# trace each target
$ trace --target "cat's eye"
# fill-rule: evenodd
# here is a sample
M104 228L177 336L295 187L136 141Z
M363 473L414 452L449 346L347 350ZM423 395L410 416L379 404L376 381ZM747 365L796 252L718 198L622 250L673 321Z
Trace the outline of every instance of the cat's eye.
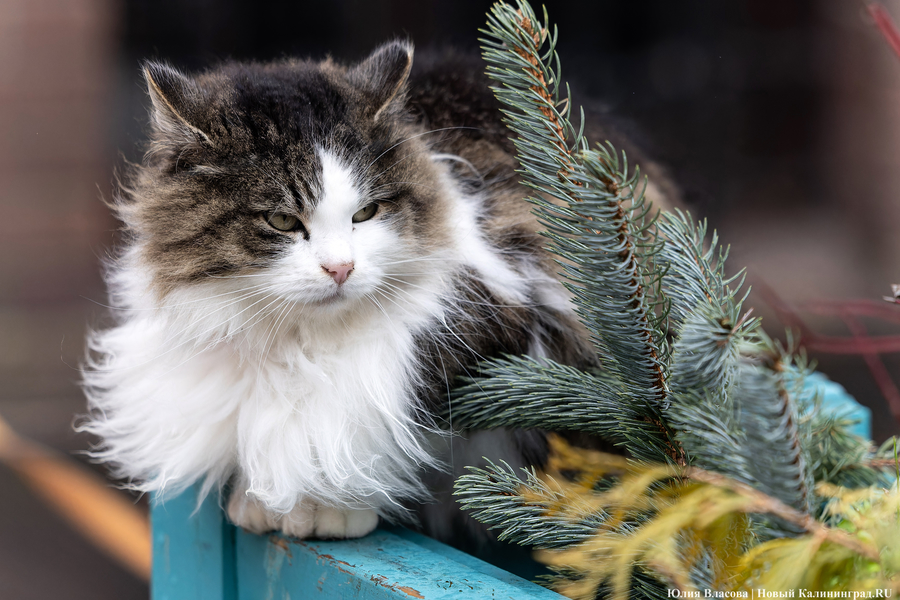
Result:
M271 213L266 219L268 224L277 230L286 232L290 231L294 231L300 228L301 224L299 219L295 216L282 213Z
M377 212L379 206L377 202L372 202L355 213L352 217L352 223L358 223L366 221L374 217Z

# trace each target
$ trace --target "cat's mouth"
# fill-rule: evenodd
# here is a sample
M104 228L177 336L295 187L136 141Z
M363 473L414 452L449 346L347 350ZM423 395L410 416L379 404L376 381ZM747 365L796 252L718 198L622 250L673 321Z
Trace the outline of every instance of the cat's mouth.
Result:
M334 307L351 302L357 295L356 290L347 290L345 286L332 286L331 288L325 287L314 290L299 291L288 295L291 300L299 305L314 308L319 308Z
M336 286L331 290L326 291L315 303L321 306L330 306L344 301L349 297L343 286Z

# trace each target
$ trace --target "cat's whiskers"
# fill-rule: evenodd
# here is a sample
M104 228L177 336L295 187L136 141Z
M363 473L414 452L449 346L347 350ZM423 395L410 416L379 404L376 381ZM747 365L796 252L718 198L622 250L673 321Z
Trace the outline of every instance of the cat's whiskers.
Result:
M274 304L275 304L284 298L282 297L276 297L276 299L271 301L265 306L259 309L251 316L246 319L235 331L230 337L234 337L234 334L241 333L250 329L268 317L272 313L266 313L265 311ZM274 291L270 296L275 294Z
M253 297L262 294L264 299L279 291L278 287L270 283L266 283L258 286L253 286L250 291L241 296L234 298L212 310L204 311L204 316L209 316L219 312ZM173 340L179 337L188 331L194 324L194 322L190 322L181 329L172 333L165 341ZM223 325L223 322L202 333L207 333ZM227 319L229 320L239 315L244 311ZM178 319L180 315L176 314L171 316ZM249 307L253 307L258 301Z
M345 330L349 330L349 328L345 318L344 312L342 311L338 313L338 317L344 327Z
M95 364L91 366L90 370L100 372L116 372L145 366L188 344L195 344L199 341L199 337L225 324L221 323L195 336L189 337L169 348L165 351L150 357L146 360L138 363L116 368L106 368ZM264 293L264 291L257 291L245 295L218 308L207 314L212 314L259 293ZM165 340L166 342L173 341L185 334L191 328L192 324L188 324L179 330L168 335ZM274 290L263 297L270 297L276 290ZM80 372L87 372L83 367ZM159 307L153 310L160 310Z
M238 313L221 322L172 346L160 353L150 357L145 361L116 368L103 368L96 365L91 367L91 371L106 372L116 372L145 366L187 345L196 345L209 333L221 327L250 308L274 295L278 291L273 285L271 290L260 299ZM173 341L188 332L194 324L192 323L166 337L166 342ZM210 348L208 344L173 367L168 372L178 368ZM254 295L261 292L254 292L220 307L207 314L212 314Z
M229 298L222 304L217 303L218 307L212 312L216 312L253 296L267 292L272 285L269 281L259 284L234 290L228 292L177 303L173 304L162 304L153 310L164 311L181 308L190 305L204 303L217 298L224 298L233 294L241 294L240 296Z
M453 337L474 356L478 356L479 360L485 360L482 356L476 352L455 332L448 325L444 313L434 315L444 326L443 330L436 331L432 329L427 329L422 332L438 346L450 348L446 343L444 338ZM388 289L379 290L383 298L391 302L399 308L408 313L405 307L401 306L398 301L403 298L400 292L406 292L399 287L388 284ZM459 306L447 306L452 310L458 310Z
M459 302L472 306L482 306L496 308L521 308L526 305L520 304L499 304L495 302L480 302L467 298L459 298ZM385 274L386 275L382 275L384 285L393 285L387 282L392 281L401 283L407 286L427 291L429 289L397 277ZM394 285L395 288L399 289L399 287Z
M390 320L390 318L383 306L381 305L375 297L374 293L370 292L364 295L364 297L372 302L381 312L384 316Z
M385 315L393 323L390 317L381 304L376 301L375 294L380 294L383 299L392 303L407 316L411 315L408 304L405 306L401 305L399 300L403 299L396 292L392 292L389 290L381 289L366 295L371 295L372 299Z
M267 300L276 294L279 290L273 285L271 291L260 299L238 313L221 322L174 347L174 348L157 356L163 356L173 350L192 342L195 343L200 341L201 337L213 330L224 326L229 322L247 310L258 304ZM247 329L251 320L262 315L260 320L271 314L278 309L274 309L265 314L269 308L280 301L284 303L290 303L288 299L276 297L267 304L245 320L231 335L227 336L222 339L228 339L234 335ZM208 344L186 357L183 361L173 366L166 374L170 374L179 368L210 349L212 346ZM186 331L189 327L181 331Z
M277 294L282 291L278 286L270 285L266 289L253 292L246 295L238 299L223 305L212 311L204 313L204 316L209 316L228 308L245 300L251 299L260 294L261 297L234 314L185 340L185 343L190 342L196 344L204 339L209 333L226 326L246 312L261 303L265 302ZM259 314L261 309L259 309L234 330L237 332L242 331L249 321ZM179 336L188 332L195 324L195 322L191 322L179 331L176 335ZM235 334L231 333L225 335L223 339L228 339Z
M176 371L183 366L210 349L210 348L215 347L215 344L207 344L207 345L192 353L183 360L170 368L168 371L164 371L162 375L168 375ZM252 318L264 311L278 301L278 298L277 298L261 309L251 317ZM264 299L267 299L274 295L274 292L265 296ZM193 340L189 339L178 346L184 345ZM215 327L220 327L226 323L223 322ZM163 356L169 352L167 351L158 356ZM237 329L240 331L243 325ZM195 339L194 342L199 341L199 339Z
M470 353L480 361L486 360L484 356L477 352L461 337L450 327L446 319L446 314L442 313L436 316L444 326L443 330L439 332L429 330L427 333L436 344L449 348L442 338L451 337L457 341ZM464 310L460 305L481 306L490 308L494 310L494 314L498 313L500 308L505 306L490 302L477 302L464 297L456 296L452 302L447 303L446 308L451 311ZM406 291L399 287L384 281L382 283L386 286L387 290L382 290L388 299L387 291L392 290L395 295ZM498 324L502 327L506 327L502 320L498 319ZM509 308L521 308L521 305L514 305ZM420 287L413 284L408 284L414 287ZM438 333L442 334L439 338L436 334Z
M258 284L260 285L233 290L222 293L177 303L173 304L164 304L163 306L141 307L127 307L108 305L93 299L85 296L80 296L84 299L99 306L112 310L127 312L154 312L163 309L174 308L191 304L205 302L209 300L237 293L242 293L251 289L264 287L268 284Z
M264 330L265 337L261 344L262 354L267 354L266 349L271 338L273 345L274 345L276 331L279 325L280 320L292 307L292 302L286 298L282 298L279 304L271 311L266 317L277 314L266 326ZM259 347L259 342L254 346Z
M395 162L373 177L371 183L374 184L378 182L382 176L386 174L398 165L412 158L417 156L414 154L410 154L405 157Z
M453 416L452 412L453 402L448 402L448 409L449 431L451 435L449 437L450 465L454 465L454 440L456 436L453 433ZM446 398L451 399L451 393L450 382L442 354L438 354L438 358L440 362L443 375L443 380L445 384L446 392ZM435 418L440 418L436 416Z
M234 274L224 275L220 275L206 274L207 277L211 279L216 279L229 280L241 278L245 278L264 277L271 278L271 273L265 272L261 272L259 273Z
M475 350L461 337L450 327L446 320L445 315L440 315L439 319L445 330L460 343L463 348L464 348L480 362L486 361L486 357L485 357ZM463 368L466 372L466 374L470 376L467 368L464 365Z
M408 290L396 285L383 281L378 291L382 293L387 298L389 294L395 304L409 314L409 309L415 306L410 293ZM400 305L401 300L405 305L403 306Z
M396 143L384 151L368 164L362 171L366 171L382 157L395 148L402 144L412 140L429 134L452 130L479 130L479 128L462 126L456 126L454 127L450 127L435 129L423 132L409 137Z
M382 262L378 263L382 266L390 266L413 262L437 261L445 264L448 260L448 257L443 255L429 255L425 256L401 260Z
M423 187L430 190L439 193L441 192L438 189L428 185L416 182L404 181L394 181L371 188L370 193L376 192L378 190L387 187L395 185L409 185Z
M279 309L274 310L280 310L278 315L274 320L270 334L271 336L271 345L269 345L269 334L263 345L263 355L257 366L257 378L261 377L263 365L267 364L269 353L276 342L278 331L291 312L293 307L291 302L286 299L282 301L283 306Z
M103 372L115 372L138 368L154 362L163 357L189 344L196 344L199 340L199 336L194 336L186 339L162 352L151 357L144 361L134 364L125 365L125 366L113 369L109 368L104 368L94 365L91 368L92 371ZM212 346L208 345L192 353L184 359L162 373L164 376L170 374L207 350ZM199 334L201 336L218 327L223 324L218 324L212 328ZM191 327L188 326L182 329L180 333L184 333ZM173 339L173 335L166 339ZM269 297L274 294L269 294L265 297Z

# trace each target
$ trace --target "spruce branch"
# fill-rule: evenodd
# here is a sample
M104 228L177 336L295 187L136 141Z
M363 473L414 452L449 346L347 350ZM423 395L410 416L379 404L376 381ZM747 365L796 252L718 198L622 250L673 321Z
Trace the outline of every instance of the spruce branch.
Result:
M582 153L571 178L576 184L578 204L570 203L566 212L546 200L535 199L538 215L551 241L550 250L560 258L567 288L572 292L577 312L591 333L596 345L610 359L604 364L628 386L630 394L658 407L664 406L668 395L664 334L661 319L653 309L666 303L659 288L662 274L653 259L660 246L655 243L654 218L648 219L643 192L636 173L629 176L626 165L613 151L600 147Z
M658 224L659 235L666 240L660 251L658 260L665 270L663 287L671 302L669 317L672 329L677 332L696 306L704 301L717 306L731 305L727 310L732 323L737 323L735 311L739 312L742 302L733 300L742 286L743 271L729 278L725 276L724 268L730 249L719 247L717 232L713 232L707 246L707 225L705 220L695 224L689 214L677 209L674 213L664 213ZM728 287L736 281L738 282L734 289Z
M822 411L818 398L811 398L801 405L801 426L804 430L804 437L809 440L808 449L810 465L816 483L827 483L850 489L877 486L886 487L898 467L892 455L894 438L890 438L879 449L873 449L870 441L850 432L855 422L844 414Z
M519 123L514 131L520 139L514 140L523 172L546 174L555 168L553 175L562 185L566 184L575 162L574 152L587 148L580 134L559 110L560 62L555 50L557 36L555 28L551 35L547 26L546 8L544 15L545 25L541 26L529 5L518 1L518 10L501 3L495 4L488 14L488 28L480 31L490 37L480 39L489 76L500 85L491 87L505 108L503 112L506 124ZM568 95L563 103L567 113L572 101ZM548 47L544 56L539 52L546 42Z
M673 355L672 404L665 414L692 460L693 465L721 473L752 486L801 510L810 510L812 503L812 471L804 449L804 439L795 396L802 391L802 371L790 367L791 355L780 350L757 330L757 322L745 320L733 325L740 308L727 293L724 304L702 302L686 317Z
M803 390L804 368L792 368L792 356L767 338L763 338L762 352L741 365L738 383L734 393L741 401L737 424L743 434L745 451L751 460L754 487L802 511L810 511L812 507L814 482L806 448L808 444L801 436L799 411L795 396ZM754 364L753 359L759 360L762 355L762 364Z
M812 474L801 437L796 395L803 389L802 372L791 368L792 354L779 348L758 329L759 321L741 315L743 300L735 296L741 285L730 287L737 277L725 278L724 267L727 251L717 247L716 234L705 247L706 223L695 225L686 214L667 214L659 229L666 239L661 255L667 269L663 284L672 299L672 320L680 332L675 344L671 380L673 401L666 415L696 465L725 474L774 496L801 510L809 510L812 505Z
M464 428L485 429L500 427L540 428L554 431L580 431L595 435L614 443L632 446L636 458L654 461L665 461L665 438L661 439L658 427L649 422L647 412L636 409L625 400L620 384L608 376L590 374L549 360L538 361L529 357L508 357L484 362L479 367L479 377L452 391L454 424ZM634 438L642 439L642 445L627 443ZM655 444L646 442L657 438Z
M556 50L556 31L550 32L546 15L542 26L527 3L518 1L515 7L497 3L491 10L482 48L495 94L503 106L504 121L512 132L523 182L538 194L530 198L551 242L549 250L558 256L566 286L572 292L577 314L591 334L605 368L621 382L630 401L641 401L650 407L644 421L658 429L671 460L682 463L686 460L659 413L668 396L665 324L668 302L661 288L662 271L654 259L659 250L655 228L655 217L650 216L637 171L630 173L626 160L609 147L589 149L581 131L569 121L571 97L560 102L560 62Z
M500 530L499 539L540 548L551 548L564 547L579 543L594 536L605 515L588 510L579 515L573 515L570 510L565 513L553 512L551 507L561 504L561 493L554 490L531 470L523 469L524 479L520 479L508 464L497 465L489 461L487 468L468 467L469 473L457 479L454 492L463 508L470 511L473 517L492 528Z

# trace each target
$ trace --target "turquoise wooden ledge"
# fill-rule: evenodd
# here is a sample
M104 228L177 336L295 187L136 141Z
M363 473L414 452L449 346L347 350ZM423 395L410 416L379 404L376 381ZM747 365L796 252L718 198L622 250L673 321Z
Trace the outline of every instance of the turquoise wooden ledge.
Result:
M308 598L335 599L392 599L465 600L469 599L558 600L562 597L557 594L431 539L405 530L377 530L365 538L345 541L299 541L279 535L260 536L247 533L229 524L214 497L208 498L195 513L197 489L193 488L178 497L152 507L153 545L153 566L151 589L153 600L296 600ZM871 437L871 412L859 404L839 385L819 374L807 379L807 385L816 389L822 399L822 409L857 419L855 434Z
M153 600L294 600L309 598L334 599L393 599L464 600L469 599L560 600L559 595L422 535L400 529L390 531L378 530L362 539L341 541L297 540L278 535L259 536L247 533L229 524L214 498L208 498L196 512L196 487L180 496L152 507L153 543L153 565L151 592Z

